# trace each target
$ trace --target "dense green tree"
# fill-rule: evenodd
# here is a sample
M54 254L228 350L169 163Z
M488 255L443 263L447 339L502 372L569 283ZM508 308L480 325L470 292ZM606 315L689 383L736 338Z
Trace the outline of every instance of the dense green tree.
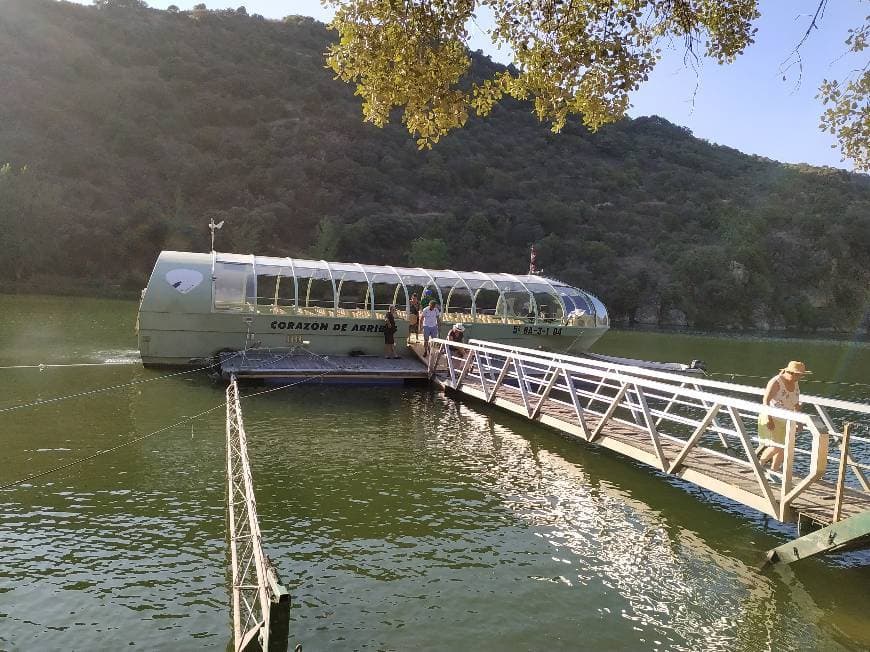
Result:
M322 219L318 225L317 231L314 242L311 249L311 255L313 259L331 260L335 260L338 255L341 234L339 226L335 219L327 217Z
M448 267L450 259L450 251L446 242L439 238L425 238L421 237L412 241L410 249L407 253L407 258L410 265L438 269L442 269Z
M608 124L594 134L567 122L568 140L540 129L526 102L505 97L486 121L475 118L432 151L419 152L398 124L379 130L360 122L358 100L322 63L331 36L324 25L303 16L272 22L225 11L163 11L131 7L109 10L50 0L5 0L0 17L0 125L0 153L10 164L0 179L0 286L4 290L141 289L159 249L208 250L208 218L227 221L216 242L219 250L274 255L524 273L528 268L528 247L537 242L539 263L549 275L591 290L607 304L615 320L670 321L720 327L856 328L870 305L870 178L840 170L784 165L697 140L685 129L654 116ZM483 57L471 54L471 73L479 82L505 70ZM444 243L430 259L412 252L417 239Z

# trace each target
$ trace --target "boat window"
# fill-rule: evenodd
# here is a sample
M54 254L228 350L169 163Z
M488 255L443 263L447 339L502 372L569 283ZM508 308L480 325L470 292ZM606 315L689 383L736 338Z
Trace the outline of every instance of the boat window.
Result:
M371 307L371 299L368 282L356 280L348 280L343 278L337 281L338 287L339 301L338 306L342 309L351 311L351 316L358 317L370 316Z
M482 317L489 317L493 318L496 316L501 297L500 293L494 289L481 288L476 293L475 300L476 314Z
M400 283L396 283L396 275L389 275L387 279L382 275L375 275L372 280L374 295L375 310L379 312L381 316L385 315L386 311L390 305L396 304L399 310L404 311L406 304L406 299L404 291Z
M290 270L284 269L281 274L276 280L277 286L277 300L276 304L280 310L286 311L297 305L298 301L297 291L298 287L296 276L288 275Z
M277 276L268 274L257 273L257 306L267 306L272 305L275 300L275 292L277 284Z
M526 275L517 277L524 290L531 295L533 301L523 301L523 305L528 305L530 311L525 315L528 319L547 323L562 322L566 316L563 306L564 297L559 294L557 289L549 282L544 282L539 277Z
M500 291L501 295L496 307L496 315L509 321L528 320L532 307L531 295L522 284L508 275L500 274L491 274L490 276Z
M348 263L338 263L330 262L329 266L336 285L336 291L338 295L337 306L341 311L350 311L341 313L348 316L359 317L368 316L364 313L371 311L371 300L368 274L364 270L364 266Z
M256 280L253 274L252 265L247 263L221 262L216 262L214 277L214 306L215 310L244 312L253 310L256 300Z
M329 269L323 261L295 261L294 269L298 284L299 300L299 310L304 313L318 315L326 315L334 313L337 285L333 287L333 280Z
M314 314L324 314L323 310L331 310L334 308L335 298L331 281L327 279L308 278L303 284L304 290L304 307L314 309ZM301 288L299 292L303 292Z
M295 295L294 278L283 275L290 272L285 271L284 267L256 264L257 279L256 288L257 292L256 303L258 312L262 313L283 314L287 306L292 306L295 301Z
M537 318L546 322L557 321L561 322L564 318L564 314L561 302L558 297L551 292L534 292L534 297L537 310Z
M502 297L497 307L497 315L505 317L509 319L528 319L530 315L534 317L532 302L529 293L524 291L507 291L502 293Z
M578 294L574 290L569 297L573 303L576 311L582 311L586 314L594 314L594 309L588 301L588 297L582 294Z
M593 295L587 295L588 298L594 309L596 321L598 325L609 326L609 317L606 308L602 302Z
M471 314L473 298L472 295L464 285L458 284L446 292L445 297L445 314L458 315Z

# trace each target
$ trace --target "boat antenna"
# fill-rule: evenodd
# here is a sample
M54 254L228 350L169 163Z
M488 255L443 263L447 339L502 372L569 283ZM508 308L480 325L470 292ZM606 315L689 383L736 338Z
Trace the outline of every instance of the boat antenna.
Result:
M210 218L209 227L211 234L211 252L215 252L214 242L215 244L215 231L221 229L224 224L223 220L218 223L215 223L213 218Z
M529 275L533 275L542 274L543 270L536 268L536 262L537 252L533 243L531 246L530 254Z

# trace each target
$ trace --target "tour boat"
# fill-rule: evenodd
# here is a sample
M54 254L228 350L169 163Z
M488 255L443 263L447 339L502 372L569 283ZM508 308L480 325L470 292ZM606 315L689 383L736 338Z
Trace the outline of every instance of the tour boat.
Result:
M359 264L233 254L163 251L159 256L141 300L137 323L140 353L144 365L190 365L213 359L222 352L252 349L304 349L320 355L381 355L384 349L383 324L388 306L397 305L396 349L401 353L407 352L412 295L416 294L423 309L433 298L442 310L440 334L443 338L453 323L463 323L466 338L567 353L583 353L609 329L606 307L592 294L539 274L519 275Z

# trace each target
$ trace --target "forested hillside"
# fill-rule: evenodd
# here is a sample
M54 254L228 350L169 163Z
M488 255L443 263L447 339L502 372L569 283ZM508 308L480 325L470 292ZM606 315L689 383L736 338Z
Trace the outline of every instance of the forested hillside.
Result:
M208 218L227 221L218 235L218 250L515 272L526 270L529 245L536 243L544 272L599 294L617 318L708 327L833 328L852 331L864 320L870 300L870 177L829 169L784 165L695 139L688 131L655 117L626 120L592 135L576 125L554 136L531 115L530 106L511 101L422 153L400 125L381 129L362 124L359 100L325 68L322 55L332 34L323 25L299 16L271 22L239 11L164 12L106 1L98 8L48 0L0 0L0 276L3 290L45 290L93 287L95 291L139 290L161 248L208 250ZM477 72L495 65L475 57Z

